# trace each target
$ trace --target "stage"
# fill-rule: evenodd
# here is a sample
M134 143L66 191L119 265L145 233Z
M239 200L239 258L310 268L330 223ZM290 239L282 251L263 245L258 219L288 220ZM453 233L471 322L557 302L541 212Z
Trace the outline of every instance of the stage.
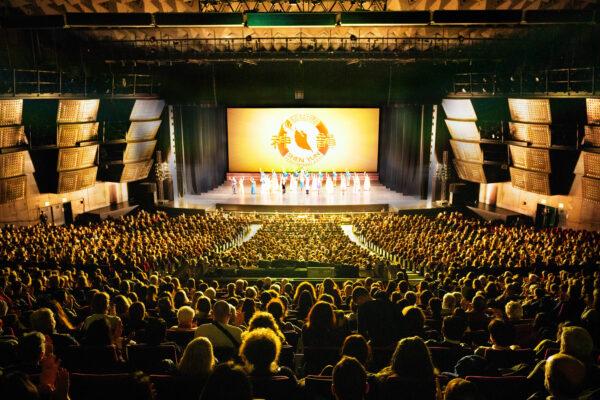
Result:
M388 189L377 181L371 183L371 190L354 193L350 187L344 193L337 186L330 195L323 189L318 193L311 191L308 195L304 192L271 193L261 194L258 187L256 195L250 194L250 183L246 181L244 187L244 193L233 194L230 181L215 189L200 195L189 195L163 205L164 206L183 209L194 209L211 210L222 209L228 211L289 212L373 212L384 210L420 209L431 208L431 204L414 196L406 196Z

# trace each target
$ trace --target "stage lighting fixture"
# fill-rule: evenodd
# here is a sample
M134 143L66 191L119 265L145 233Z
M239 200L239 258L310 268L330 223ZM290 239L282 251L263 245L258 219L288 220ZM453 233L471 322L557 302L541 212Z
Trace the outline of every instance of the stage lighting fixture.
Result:
M58 109L57 120L58 123L90 122L95 121L97 116L99 105L99 99L89 99L87 100L60 100Z
M26 190L26 185L27 179L26 175L21 175L23 176L19 176L6 179L0 179L0 203L4 204L12 201L21 200L25 198Z
M594 98L586 98L586 104L587 118L588 124L595 125L600 125L600 99Z
M520 141L531 143L538 146L549 147L551 146L551 133L549 125L539 124L533 124L513 122L509 122L510 135L517 140Z
M586 127L585 125L585 133L584 140L585 144L587 144L596 147L600 147L600 126L591 126L587 125Z
M509 145L510 152L514 167L530 170L541 172L550 173L551 171L550 156L550 151L546 149L541 149L528 147L524 147L513 145Z
M443 99L442 106L446 114L449 119L457 120L470 121L476 121L477 117L471 101L472 100L466 99Z
M600 153L587 152L582 152L583 157L583 161L584 171L585 176L600 179Z
M552 124L550 105L549 99L515 99L509 98L509 108L512 120L518 122L533 123Z
M16 125L20 125L22 120L23 104L23 99L16 100L10 99L12 100L0 100L0 126Z
M582 177L582 195L583 199L594 202L600 204L600 179L595 179L586 177Z
M453 139L467 141L480 141L481 139L480 133L477 126L475 122L471 121L459 121L447 119L445 121L451 136Z

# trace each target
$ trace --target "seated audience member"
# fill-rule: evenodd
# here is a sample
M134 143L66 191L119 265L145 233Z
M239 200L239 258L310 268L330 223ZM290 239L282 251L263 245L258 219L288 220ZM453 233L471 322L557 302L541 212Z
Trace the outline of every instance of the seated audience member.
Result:
M584 389L584 383L586 376L586 370L585 365L574 357L564 354L557 354L552 356L547 360L545 368L545 387L549 395L548 399L560 400L565 399L577 399Z
M162 296L164 297L160 297L157 303L158 317L166 321L167 326L173 326L177 324L177 314L174 308L173 303L171 297L167 296Z
M294 374L289 368L277 365L281 348L281 343L277 335L271 329L263 328L258 328L244 334L242 343L240 347L239 354L246 370L250 377L256 379L263 379L275 376L285 376L289 378L289 382L286 385L285 393L280 394L293 395L297 385L296 378ZM255 388L254 396L260 398L262 393L257 393ZM267 380L267 392L269 385Z
M286 308L283 302L280 298L275 298L270 300L266 307L266 311L270 313L273 317L282 331L286 332L289 331L299 331L299 328L294 325L290 322L287 322L284 320L286 312Z
M236 366L232 363L224 363L216 366L208 378L201 394L200 400L212 400L216 399L223 400L253 400L251 383L246 373L240 366Z
M211 343L214 349L219 348L229 348L237 350L241 343L242 330L235 326L227 324L230 318L230 308L227 302L220 300L215 303L212 309L214 321L213 322L200 325L196 330L195 337L206 337Z
M70 335L56 332L56 321L53 312L48 308L41 308L30 314L30 322L32 330L40 332L46 336L46 339L52 346L54 354L60 355L64 353L65 349L70 346L76 346L80 344Z
M456 306L456 297L452 294L454 293L445 293L442 299L442 304L441 315L444 316L452 315L454 310Z
M146 316L147 318L145 306L143 302L133 302L129 308L128 313L128 318L127 322L124 327L124 336L126 336L135 339L140 333L144 331L147 325Z
M212 346L209 340L203 337L198 337L191 341L187 346L177 366L177 370L180 375L192 378L198 381L200 389L214 368L215 362Z
M308 316L308 320L302 330L302 343L304 347L335 347L341 345L341 338L336 329L335 314L331 304L323 301L318 301L311 309Z
M41 363L45 356L46 352L46 341L44 335L39 332L31 332L23 335L19 340L17 350L19 363L9 366L4 370L4 374L16 371L22 372L26 374L39 374L42 370L42 365Z
M444 400L484 400L482 396L479 392L475 383L466 380L461 378L457 378L450 380L447 385L444 392Z
M286 340L284 335L279 328L274 318L270 313L261 311L254 314L250 321L248 326L247 331L248 332L252 331L258 328L265 328L270 329L277 335L280 340L282 344L285 344Z
M357 307L356 318L357 316L357 329L359 333L369 340L375 346L389 346L397 340L399 334L398 331L399 318L396 311L396 307L389 300L387 296L379 297L375 299L371 298L366 288L358 286L352 291L352 301Z
M183 306L178 309L177 314L177 321L178 321L177 325L172 327L171 329L180 330L190 330L194 329L194 320L195 314L194 309L188 306Z
M424 342L420 337L415 336L402 339L398 343L392 357L390 364L377 374L378 384L377 390L387 394L391 391L397 393L402 393L408 398L428 400L436 400L438 391L437 387L436 372L429 351Z
M425 316L422 310L415 306L409 306L402 309L403 321L403 327L405 335L412 336L418 336L422 338L425 337L425 332L424 328L425 324Z
M197 326L212 322L212 318L210 318L211 302L209 298L204 296L200 296L196 301L195 310L196 313L195 317L195 321Z
M332 385L331 390L336 400L363 400L369 391L369 385L367 382L367 375L364 366L356 359L345 355L336 365L333 369L332 376Z
M488 328L490 339L492 345L491 347L483 346L476 349L474 354L485 356L485 349L490 348L496 350L512 350L516 348L514 345L515 337L515 331L514 326L501 319L494 319L489 323Z
M118 330L122 330L122 320L117 316L109 315L110 296L104 292L98 292L93 296L91 304L91 315L84 320L83 327L84 331L88 329L93 322L99 319L106 319L108 322L113 334L115 334Z
M507 316L509 322L514 323L521 321L523 318L523 307L519 301L509 301L505 307L505 312Z
M372 354L371 347L364 337L359 334L354 334L346 337L342 346L341 352L341 356L351 357L357 360L363 367L366 371L369 362L370 362ZM334 366L328 365L321 371L320 375L327 376L331 375Z
M486 330L490 320L486 313L487 305L485 297L476 294L472 301L472 309L466 312L469 330L473 331Z

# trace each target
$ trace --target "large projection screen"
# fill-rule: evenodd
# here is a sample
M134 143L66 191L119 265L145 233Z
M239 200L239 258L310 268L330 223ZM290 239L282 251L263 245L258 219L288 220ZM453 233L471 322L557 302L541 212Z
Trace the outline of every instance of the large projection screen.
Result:
M354 171L377 172L379 120L379 109L375 108L229 108L227 111L229 172L283 171L303 170L310 171Z

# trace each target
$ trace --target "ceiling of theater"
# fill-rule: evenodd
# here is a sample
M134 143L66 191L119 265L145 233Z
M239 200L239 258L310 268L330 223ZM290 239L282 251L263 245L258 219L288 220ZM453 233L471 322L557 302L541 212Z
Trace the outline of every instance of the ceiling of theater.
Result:
M11 8L17 9L27 15L45 15L60 14L70 12L96 13L113 12L125 13L134 12L196 12L210 9L209 2L200 0L4 0L5 4ZM596 4L597 0L396 0L380 1L373 1L373 6L384 6L387 11L424 10L479 10L502 9L583 9ZM262 11L287 9L287 2L272 1L260 2L249 2L240 3L232 1L218 1L218 5L226 3L227 7L218 8L222 11L233 10L246 10L251 9ZM314 7L314 11L340 11L357 8L360 2L338 2L324 1ZM368 1L362 4L366 8L372 7Z

